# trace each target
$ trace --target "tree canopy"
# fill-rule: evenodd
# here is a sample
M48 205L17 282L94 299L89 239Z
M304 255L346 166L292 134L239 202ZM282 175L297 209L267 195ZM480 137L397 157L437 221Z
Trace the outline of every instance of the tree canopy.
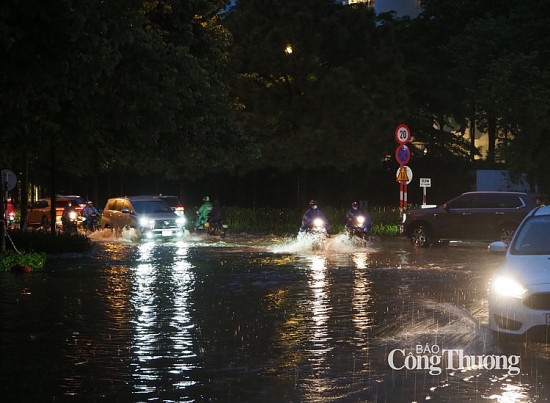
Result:
M20 170L29 165L31 181L44 185L56 171L83 177L121 171L185 181L213 173L235 176L270 171L273 176L305 171L350 173L359 166L371 185L395 170L393 131L397 124L406 123L412 128L414 161L435 171L443 160L457 167L456 171L483 166L529 173L544 191L550 184L544 150L548 147L550 6L547 1L424 0L422 13L415 19L396 17L392 12L377 16L365 3L345 6L331 0L239 0L230 11L224 11L227 0L156 0L142 1L60 0L56 1L6 0L0 6L0 129L2 166ZM490 141L487 151L474 147L475 130L488 132Z

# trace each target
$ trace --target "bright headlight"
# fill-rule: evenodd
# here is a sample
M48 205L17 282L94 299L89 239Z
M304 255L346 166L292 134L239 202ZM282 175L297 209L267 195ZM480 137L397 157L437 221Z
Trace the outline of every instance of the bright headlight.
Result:
M176 223L181 226L185 225L186 221L185 217L179 217L176 219Z
M505 297L521 298L527 291L525 287L517 281L509 277L498 277L493 280L492 287L496 294Z
M324 224L323 220L320 218L315 218L313 221L313 225L317 227L322 227Z
M145 228L152 228L154 225L154 220L152 220L146 217L142 217L139 221L140 227Z
M359 225L363 225L365 221L365 217L363 216L357 216L356 218L357 222Z
M69 214L69 218L72 220L76 220L77 218L77 213L74 211L70 211Z

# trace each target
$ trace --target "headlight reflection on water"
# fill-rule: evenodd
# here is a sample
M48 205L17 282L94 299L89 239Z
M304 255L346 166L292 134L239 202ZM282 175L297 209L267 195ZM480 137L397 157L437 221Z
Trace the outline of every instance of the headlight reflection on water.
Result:
M325 257L321 256L312 256L310 263L311 276L309 282L309 287L313 294L311 305L312 317L314 324L313 343L315 347L314 353L320 360L330 349L327 344L328 340L328 335L327 322L329 315L330 308L328 304L328 298L326 276L326 264Z
M187 260L188 246L182 242L172 245L155 244L153 241L138 245L138 264L135 269L134 286L130 301L134 312L133 326L134 332L132 350L134 356L133 365L134 388L137 393L151 393L163 388L182 389L195 383L193 379L187 379L186 372L195 368L192 336L189 330L193 328L189 312L189 297L194 281L192 266ZM171 385L165 384L171 381Z

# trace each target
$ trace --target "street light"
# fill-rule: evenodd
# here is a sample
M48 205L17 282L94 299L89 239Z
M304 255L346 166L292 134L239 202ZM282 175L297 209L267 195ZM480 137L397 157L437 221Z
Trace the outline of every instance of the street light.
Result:
M293 49L291 44L287 44L284 50L285 54L290 55L292 54L293 50Z

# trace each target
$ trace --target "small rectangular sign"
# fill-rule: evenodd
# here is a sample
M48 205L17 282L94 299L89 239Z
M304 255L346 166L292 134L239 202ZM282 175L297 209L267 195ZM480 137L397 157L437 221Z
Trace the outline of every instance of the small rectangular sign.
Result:
M420 187L431 187L431 178L420 178Z

